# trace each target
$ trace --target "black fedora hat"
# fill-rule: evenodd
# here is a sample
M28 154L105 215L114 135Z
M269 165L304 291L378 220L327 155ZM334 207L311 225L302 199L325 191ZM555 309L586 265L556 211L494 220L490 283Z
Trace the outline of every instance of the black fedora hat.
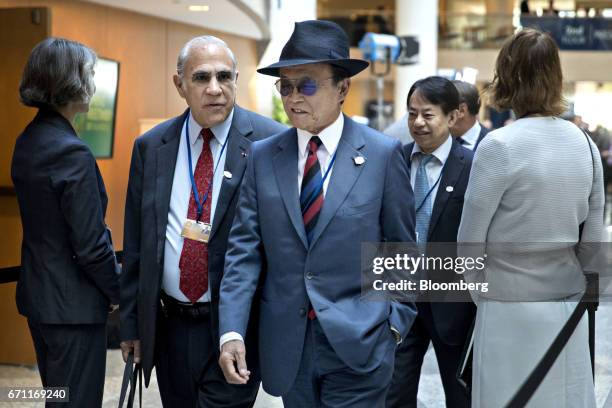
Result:
M369 62L359 59L351 59L349 55L349 38L340 26L330 21L320 20L310 20L296 23L293 33L283 48L278 62L257 70L261 74L280 77L279 69L299 65L318 63L327 63L344 69L350 77L369 67Z

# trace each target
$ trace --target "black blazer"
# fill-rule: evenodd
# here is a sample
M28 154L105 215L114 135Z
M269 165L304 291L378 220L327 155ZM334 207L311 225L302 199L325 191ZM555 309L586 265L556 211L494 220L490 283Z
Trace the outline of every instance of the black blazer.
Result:
M433 206L428 235L428 242L448 243L457 241L458 230L461 219L465 192L467 187L473 156L472 151L460 145L454 138L451 149L444 168ZM475 306L471 301L469 294L466 294L464 303L452 303L432 302L431 307L434 320L434 325L441 339L447 343L456 345L463 344L475 315ZM414 142L404 146L405 157L410 169L411 154ZM443 278L446 282L457 280L456 275ZM435 248L428 248L428 256L436 256L430 251ZM447 189L448 185L454 187L450 193Z
M95 160L89 148L77 135L70 123L61 115L53 110L41 109L17 140L13 156L11 173L19 204L23 230L23 238L21 259L22 267L17 286L17 305L20 313L33 321L51 324L86 324L106 322L110 302L117 304L119 300L117 265L109 234L104 221L107 199L104 184Z
M181 132L188 110L181 115L162 123L137 139L133 148L125 212L123 272L121 278L121 336L122 340L141 339L141 360L145 375L145 381L148 386L154 361L156 322L163 273L165 238L172 185ZM214 352L219 353L218 311L219 291L223 270L228 236L233 220L240 184L246 167L247 157L251 143L283 131L285 127L274 121L243 109L236 105L230 129L224 169L232 173L232 179L224 178L217 204L209 244L208 271L212 316L210 329L216 346ZM249 368L257 368L257 335L250 335L246 345ZM250 330L258 330L258 310L253 310Z

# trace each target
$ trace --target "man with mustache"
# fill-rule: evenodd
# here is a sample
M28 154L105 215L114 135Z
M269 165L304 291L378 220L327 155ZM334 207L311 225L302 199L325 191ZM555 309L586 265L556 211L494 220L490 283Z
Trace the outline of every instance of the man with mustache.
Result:
M124 359L131 350L142 364L147 386L154 364L163 405L169 407L250 407L254 402L259 386L256 348L249 348L254 375L248 384L241 386L227 385L217 364L219 345L217 306L228 234L233 220L238 195L237 191L243 176L251 142L277 133L286 128L273 121L241 108L235 102L238 73L234 54L223 41L210 35L191 39L183 48L178 58L174 83L180 96L185 99L189 108L181 115L157 126L136 140L133 150L126 204L123 273L121 279L121 330Z

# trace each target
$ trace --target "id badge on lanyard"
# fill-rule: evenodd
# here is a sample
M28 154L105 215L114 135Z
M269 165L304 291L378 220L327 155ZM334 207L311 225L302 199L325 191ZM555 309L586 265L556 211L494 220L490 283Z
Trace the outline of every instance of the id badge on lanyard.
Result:
M188 168L192 189L197 206L197 219L195 220L187 218L182 228L181 235L184 238L193 240L204 243L208 243L212 227L210 222L202 222L200 219L203 209L204 204L208 198L212 185L215 173L220 162L229 137L228 135L223 145L218 159L213 171L213 176L206 192L201 201L198 193L193 173L193 169L189 133L189 124L190 114L189 114L185 128L186 144L187 145L189 169Z

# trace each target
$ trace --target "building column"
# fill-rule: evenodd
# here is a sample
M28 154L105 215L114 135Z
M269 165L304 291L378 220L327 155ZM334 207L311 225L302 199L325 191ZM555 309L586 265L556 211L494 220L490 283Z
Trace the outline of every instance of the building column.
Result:
M402 66L395 66L395 77L394 108L396 120L400 118L406 113L406 98L409 90L413 83L422 78L436 74L437 70L438 38L438 0L396 0L395 4L396 14L395 21L396 35L401 36L409 35L416 36L419 43L419 61L416 65Z
M316 19L316 0L303 0L299 1L283 0L270 0L270 19L269 23L270 31L270 41L259 63L258 67L266 66L278 61L283 47L292 34L296 22ZM267 75L256 74L249 84L250 89L255 89L257 105L257 110L260 114L271 117L273 108L273 95L279 95L274 89L275 78Z

